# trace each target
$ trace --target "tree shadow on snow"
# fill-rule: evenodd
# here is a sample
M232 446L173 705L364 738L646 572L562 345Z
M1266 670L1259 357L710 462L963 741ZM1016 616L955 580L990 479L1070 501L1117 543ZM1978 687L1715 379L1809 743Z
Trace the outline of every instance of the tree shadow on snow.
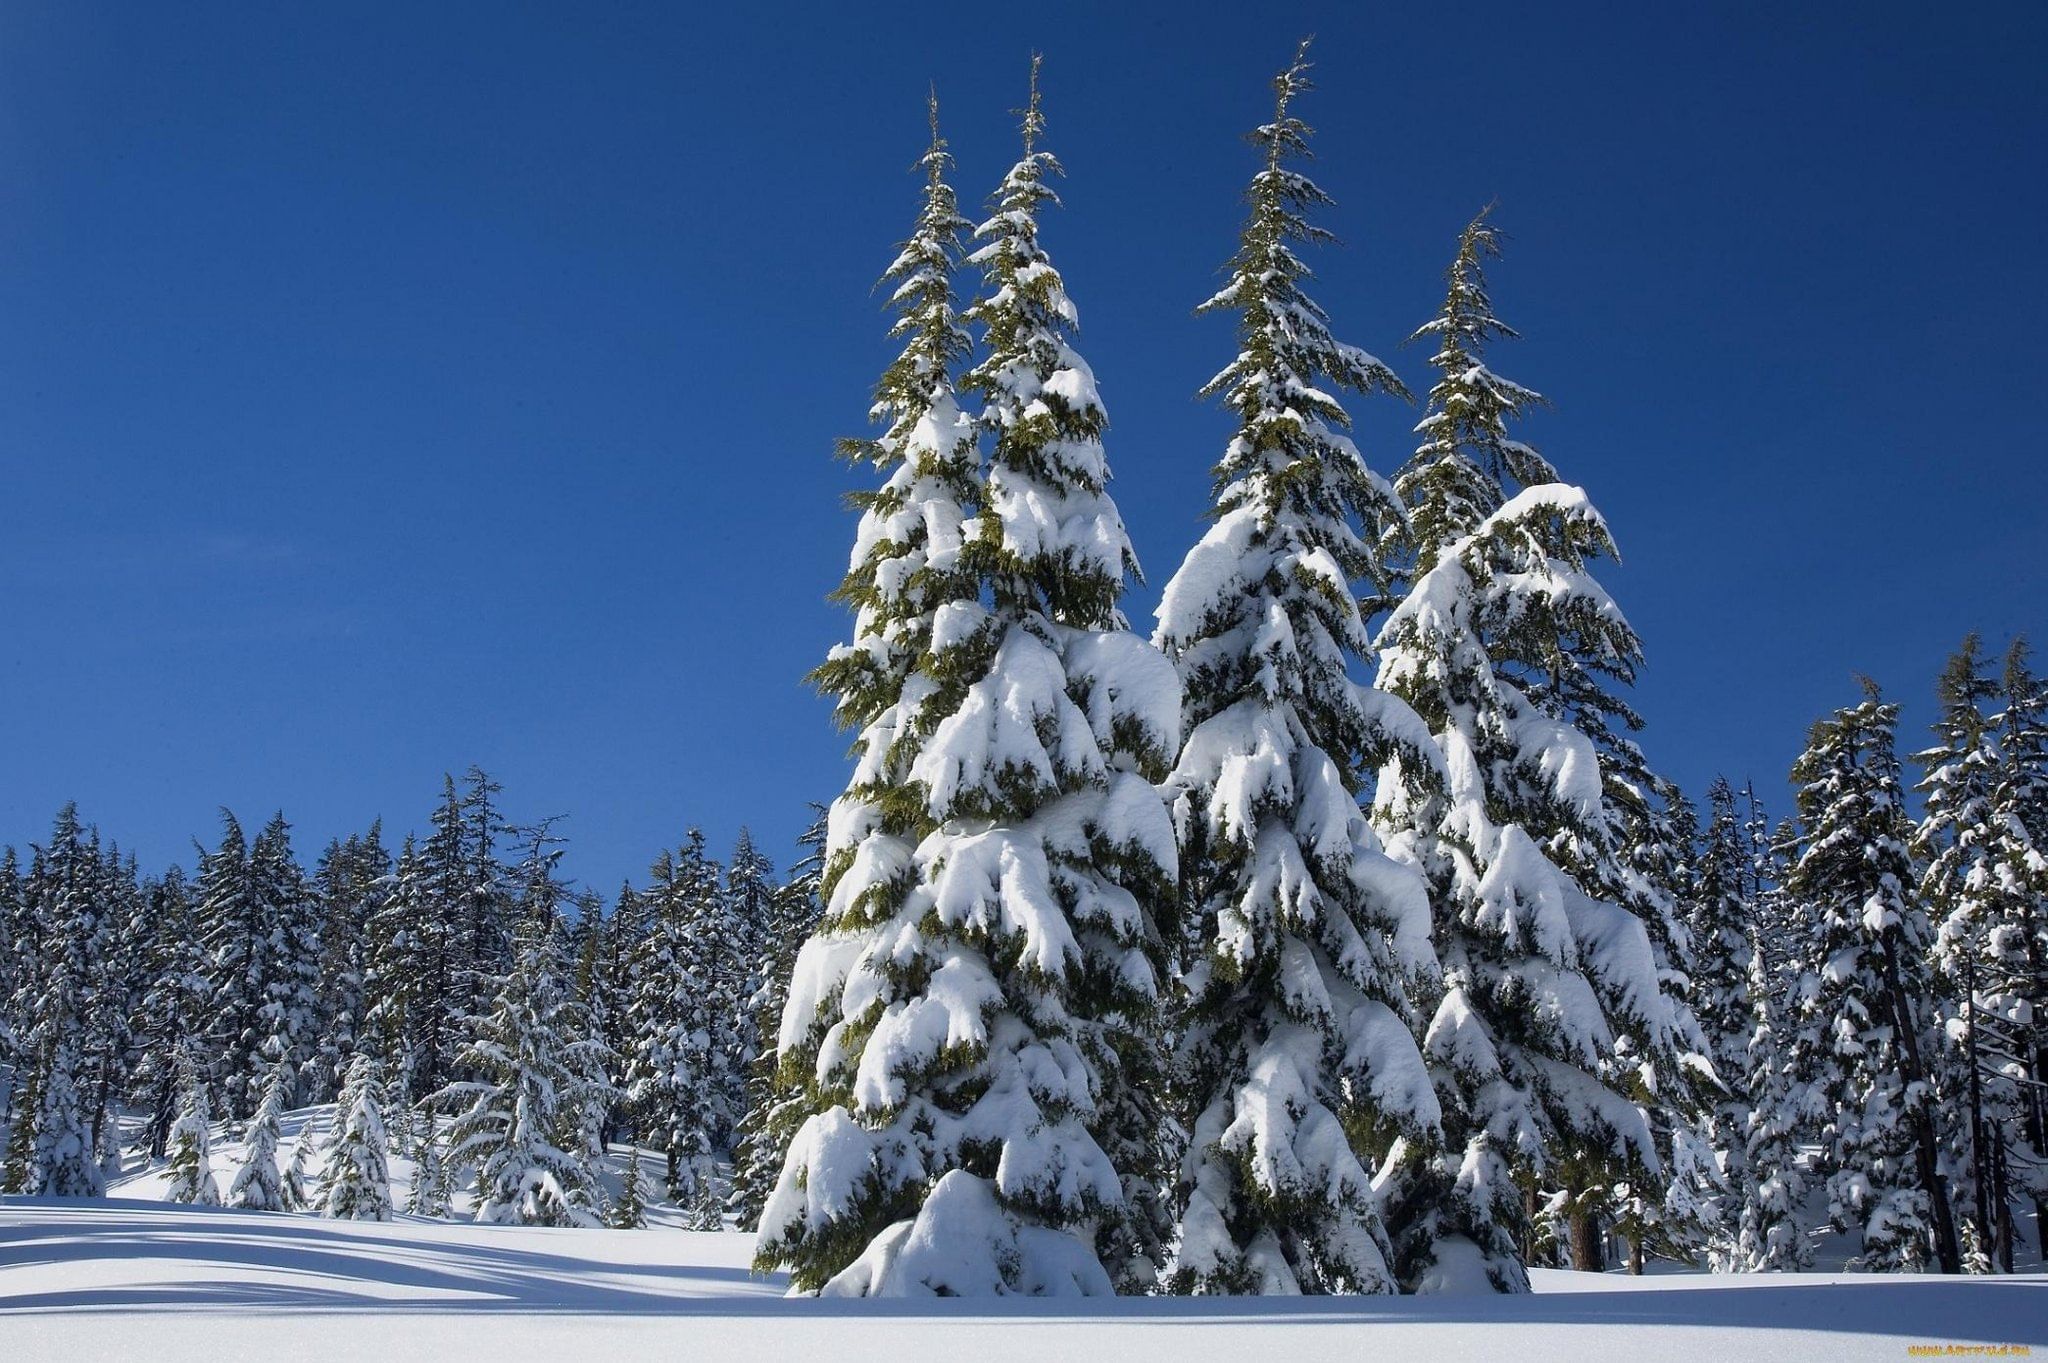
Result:
M1037 1299L825 1300L783 1298L779 1282L733 1266L609 1260L623 1242L610 1236L585 1256L569 1252L581 1231L559 1231L563 1253L521 1245L494 1246L431 1233L413 1238L326 1220L180 1208L168 1216L160 1204L42 1204L71 1214L0 1223L0 1312L108 1312L139 1311L602 1314L660 1316L923 1319L937 1321L1079 1322L1109 1317L1161 1326L1408 1324L1713 1327L1853 1332L1974 1342L2048 1344L2048 1279L1760 1283L1660 1290L1586 1290L1513 1297L1494 1296L1319 1299L1137 1298L1111 1302ZM9 1292L8 1271L64 1263L120 1259L185 1260L159 1282L86 1283L46 1292ZM647 1231L649 1247L668 1241L668 1233Z

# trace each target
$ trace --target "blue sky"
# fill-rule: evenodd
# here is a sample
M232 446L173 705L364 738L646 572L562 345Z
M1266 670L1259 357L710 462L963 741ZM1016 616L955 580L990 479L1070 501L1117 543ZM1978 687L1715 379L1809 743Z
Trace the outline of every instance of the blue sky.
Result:
M484 764L516 816L567 815L571 872L609 889L696 822L723 848L746 821L778 855L843 777L845 741L800 677L848 627L828 602L853 534L832 440L861 431L869 387L890 353L872 282L914 213L926 80L937 82L964 201L977 205L1010 163L1029 50L1044 50L1049 142L1070 173L1043 237L1070 285L1109 410L1117 495L1152 581L1129 599L1141 622L1193 536L1228 419L1190 395L1231 353L1228 323L1191 316L1230 250L1269 75L1312 30L1321 87L1305 101L1342 246L1315 259L1336 329L1426 388L1425 351L1399 342L1433 310L1457 227L1491 198L1511 239L1494 294L1525 340L1497 348L1494 366L1554 399L1525 432L1606 511L1628 561L1606 574L1649 649L1639 701L1652 759L1697 790L1717 771L1754 776L1778 806L1806 725L1871 673L1907 702L1917 744L1935 671L1965 630L2045 635L2040 435L2045 12L2039 5L1681 6L1202 5L875 9L852 6L108 6L67 1L0 8L0 583L0 842L37 839L67 797L152 866L184 858L225 803L253 822L281 805L306 852L373 817L420 826L446 770ZM1417 412L1380 398L1354 406L1361 446L1384 471L1404 458Z

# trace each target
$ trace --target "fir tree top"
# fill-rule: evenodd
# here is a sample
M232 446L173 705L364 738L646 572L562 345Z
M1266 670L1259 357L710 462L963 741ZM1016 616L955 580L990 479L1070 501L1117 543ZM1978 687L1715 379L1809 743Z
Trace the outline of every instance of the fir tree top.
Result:
M1042 612L1051 622L1086 629L1123 628L1117 605L1126 575L1138 572L1135 556L1107 486L1110 475L1100 440L1108 423L1091 368L1067 340L1079 321L1060 275L1038 242L1038 210L1060 201L1047 180L1063 171L1056 158L1037 144L1045 129L1039 90L1040 57L1033 54L1029 100L1021 115L1023 154L995 193L995 213L974 230L983 244L969 259L984 271L986 291L966 315L983 326L987 355L964 379L986 397L981 423L995 435L986 484L986 513L981 517L973 551L998 611L1027 617Z
M1332 234L1308 221L1310 211L1333 203L1322 189L1288 162L1310 158L1310 127L1290 111L1294 99L1311 88L1305 38L1290 66L1275 78L1275 117L1246 136L1262 153L1263 163L1246 192L1248 212L1226 285L1196 309L1200 313L1230 311L1239 314L1240 354L1199 391L1205 397L1221 394L1243 424L1215 470L1219 515L1248 504L1260 507L1268 521L1285 509L1335 524L1354 513L1365 525L1366 543L1346 531L1327 546L1345 574L1387 585L1367 544L1405 531L1405 517L1391 487L1370 469L1345 434L1351 419L1330 387L1410 398L1397 376L1375 357L1332 336L1327 314L1304 290L1313 273L1294 248L1297 244L1333 241Z
M1413 512L1418 550L1425 568L1443 546L1470 534L1503 502L1508 478L1528 487L1555 481L1555 472L1532 447L1507 436L1506 421L1545 401L1539 393L1494 374L1483 361L1484 348L1492 340L1517 337L1517 332L1495 316L1484 278L1485 261L1500 257L1499 232L1488 220L1491 204L1462 229L1455 258L1446 272L1447 296L1439 315L1416 330L1410 341L1434 336L1439 347L1429 362L1442 375L1429 393L1427 413L1415 429L1423 440L1396 482Z

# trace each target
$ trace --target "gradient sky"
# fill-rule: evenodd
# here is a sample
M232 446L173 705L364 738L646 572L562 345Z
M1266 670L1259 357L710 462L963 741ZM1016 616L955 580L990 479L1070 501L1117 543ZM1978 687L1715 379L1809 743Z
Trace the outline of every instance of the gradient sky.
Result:
M1494 366L1554 399L1524 432L1605 510L1628 561L1604 574L1648 645L1639 696L1651 758L1697 791L1718 771L1755 777L1778 807L1806 725L1870 673L1906 702L1917 745L1935 672L1965 630L2044 635L2042 437L2047 6L1419 4L930 7L618 5L123 5L15 0L0 9L0 808L0 842L38 840L65 798L154 867L189 854L223 803L253 822L282 806L305 852L381 813L393 828L422 826L444 770L484 764L516 817L567 814L570 872L608 890L697 822L722 849L743 821L778 855L843 778L846 741L800 678L849 627L828 601L853 535L833 439L862 432L869 388L891 353L872 282L915 212L926 80L937 82L964 203L978 205L1012 160L1029 50L1044 50L1048 142L1070 172L1043 238L1069 283L1109 411L1116 493L1152 581L1129 598L1140 623L1194 536L1228 417L1191 394L1233 351L1227 322L1191 316L1231 249L1251 158L1239 135L1269 112L1268 78L1313 30L1320 88L1304 101L1343 245L1314 258L1337 331L1427 387L1426 351L1399 342L1434 310L1457 228L1491 198L1510 239L1494 295L1524 340L1495 349ZM1403 460L1418 412L1379 398L1353 405L1361 446L1383 471Z

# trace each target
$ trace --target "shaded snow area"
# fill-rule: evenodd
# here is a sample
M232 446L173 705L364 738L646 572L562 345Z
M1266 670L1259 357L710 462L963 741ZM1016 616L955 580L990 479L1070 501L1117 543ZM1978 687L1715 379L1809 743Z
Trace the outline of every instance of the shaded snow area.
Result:
M1520 1358L1529 1359L1906 1359L1913 1345L2027 1345L2048 1351L2048 1276L1991 1279L1834 1275L1624 1277L1537 1271L1534 1297L1293 1299L1127 1299L1103 1304L785 1300L781 1279L749 1273L751 1237L740 1233L520 1229L403 1218L391 1223L340 1222L302 1215L242 1213L115 1198L104 1201L0 1199L0 1360L143 1358L156 1362L322 1359L428 1360L799 1359L1141 1360Z

